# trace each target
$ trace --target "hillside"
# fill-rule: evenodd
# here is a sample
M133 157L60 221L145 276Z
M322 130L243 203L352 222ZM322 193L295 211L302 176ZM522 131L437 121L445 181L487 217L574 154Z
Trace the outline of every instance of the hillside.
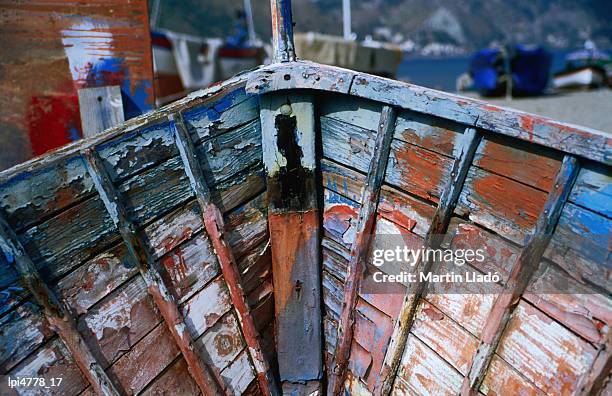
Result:
M399 43L414 44L417 49L435 43L451 45L468 51L497 42L539 43L558 49L580 47L586 38L591 38L601 47L608 48L612 46L612 3L608 0L399 0L352 0L353 30L361 39L371 34L376 38L392 39ZM161 0L160 27L201 35L223 37L231 30L235 10L242 8L243 0ZM297 31L316 31L333 34L341 34L341 0L293 0L294 16ZM252 0L255 16L257 33L264 39L268 39L270 34L269 0Z

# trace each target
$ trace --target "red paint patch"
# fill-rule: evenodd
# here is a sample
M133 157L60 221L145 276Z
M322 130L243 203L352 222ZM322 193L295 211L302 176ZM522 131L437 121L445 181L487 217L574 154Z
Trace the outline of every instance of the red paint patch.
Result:
M80 116L78 103L78 99L76 95L57 95L55 96L44 96L32 97L28 111L27 119L32 151L34 155L39 155L53 149L57 148L82 137Z

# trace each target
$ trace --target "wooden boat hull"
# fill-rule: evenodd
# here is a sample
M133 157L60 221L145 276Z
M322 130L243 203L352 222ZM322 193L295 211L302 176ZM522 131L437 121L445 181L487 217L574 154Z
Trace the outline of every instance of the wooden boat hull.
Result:
M608 134L400 82L309 62L289 62L261 68L234 78L105 132L0 173L0 203L7 226L0 239L2 292L0 368L10 376L44 373L64 378L57 391L68 395L93 390L95 375L106 375L117 393L177 393L276 394L330 393L369 394L468 394L475 391L499 394L598 394L608 385L612 308L609 258L612 140ZM377 294L366 288L372 252L389 234L404 235L426 245L487 249L487 259L476 271L496 270L502 276L494 291L444 292L427 283ZM41 305L30 278L19 272L16 263L28 262L53 295L65 305L74 329L50 327L57 313ZM66 342L80 336L103 374L77 364L81 353ZM285 340L305 339L322 344L322 349L295 354ZM565 284L565 292L536 292L541 285ZM279 176L290 162L301 172ZM198 367L211 378L210 383L193 374ZM169 297L156 297L155 287L167 288ZM183 323L187 334L177 336L176 325ZM306 341L293 348L305 352ZM441 269L424 261L433 272Z

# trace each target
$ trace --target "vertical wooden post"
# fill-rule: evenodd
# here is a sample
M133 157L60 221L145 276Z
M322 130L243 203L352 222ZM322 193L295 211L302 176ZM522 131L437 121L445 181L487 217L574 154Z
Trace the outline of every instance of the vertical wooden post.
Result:
M342 393L342 387L346 377L346 370L352 341L355 309L361 278L364 270L371 239L371 235L374 229L379 197L388 161L393 134L395 129L396 113L392 107L385 106L381 113L374 151L362 195L362 205L359 215L355 239L351 249L351 254L348 266L344 292L343 304L338 329L338 334L331 375L328 381L328 395L338 395Z
M291 0L270 0L272 21L272 37L274 60L276 62L286 62L295 61L296 59L293 36L293 26L291 6Z
M79 107L82 127L84 137L89 137L97 135L107 129L124 122L124 115L120 86L104 86L103 87L85 88L78 90Z
M203 172L194 147L180 112L179 114L169 116L170 122L174 121L175 141L182 159L184 168L202 212L204 225L220 264L223 275L229 290L233 305L237 313L243 334L248 347L248 351L254 364L261 391L266 396L279 394L279 389L269 364L264 355L261 341L252 316L241 284L239 270L231 250L225 238L224 232L225 228L222 214L217 205L212 202L210 191L206 183Z
M464 133L461 151L455 161L451 173L451 178L447 180L425 239L424 248L438 249L441 244L462 189L468 172L481 139L481 135L473 128L467 128ZM386 354L377 388L384 395L390 395L405 347L409 332L414 320L419 301L427 291L427 282L420 282L413 288L407 290L398 318L395 322L394 329ZM425 273L432 271L434 262L425 261L418 264L418 271Z
M91 351L82 336L78 331L76 323L68 308L61 303L57 297L44 281L34 264L19 241L16 235L2 214L0 214L0 248L9 262L13 264L26 284L31 294L42 307L45 315L51 327L59 336L67 347L79 368L95 392L99 395L118 396L120 394L108 377L103 368Z
M221 379L216 379L208 365L204 363L194 347L193 341L184 322L183 317L174 298L167 288L161 276L154 265L155 259L143 242L144 238L129 219L126 209L107 172L101 159L93 147L83 152L87 169L94 185L106 209L118 230L127 248L130 258L138 268L149 292L152 297L182 354L188 366L188 370L201 391L205 395L220 395L224 393L224 387Z
M276 319L276 343L280 373L284 393L294 392L298 394L315 389L319 391L323 371L321 315L321 283L319 263L320 251L320 218L315 177L315 130L314 107L312 97L304 94L286 93L274 93L261 97L261 119L263 139L263 158L267 175L268 213L268 224L270 232Z
M483 380L505 328L519 303L522 296L535 274L543 272L542 257L555 229L568 196L577 176L579 168L578 160L574 156L566 155L559 171L556 176L553 190L549 193L544 209L538 218L534 232L519 256L514 266L504 289L496 300L483 329L480 344L472 361L470 370L464 379L461 390L461 395L470 395L478 393L478 389Z

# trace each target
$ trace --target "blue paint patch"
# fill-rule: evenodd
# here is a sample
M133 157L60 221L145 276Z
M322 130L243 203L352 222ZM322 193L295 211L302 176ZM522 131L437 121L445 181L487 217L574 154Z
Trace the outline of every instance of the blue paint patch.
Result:
M358 204L350 199L334 191L330 190L328 190L328 195L327 193L326 201L327 203L336 204L344 204L353 207L358 207Z

